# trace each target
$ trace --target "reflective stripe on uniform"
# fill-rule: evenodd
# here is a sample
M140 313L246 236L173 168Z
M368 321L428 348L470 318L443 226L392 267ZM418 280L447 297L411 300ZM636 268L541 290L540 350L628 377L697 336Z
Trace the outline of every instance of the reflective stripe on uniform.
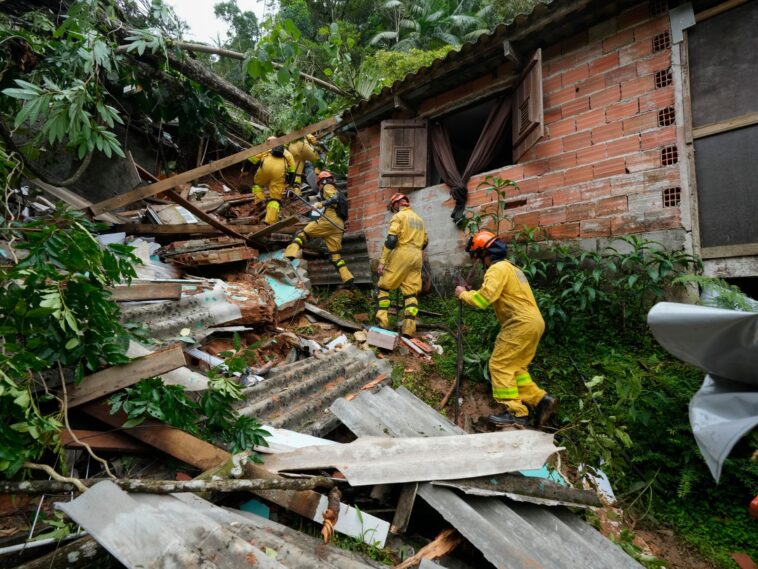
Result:
M472 300L476 307L480 309L484 309L489 308L490 302L485 299L483 295L481 295L477 290L472 296Z
M497 388L493 387L493 397L497 399L518 399L518 387L501 388Z
M383 299L379 299L378 304L379 307L385 309L389 308L391 304L391 302L389 298L381 298Z
M415 305L406 305L403 311L407 314L413 315L415 317L418 313L418 307Z
M516 375L516 380L517 386L522 386L527 385L533 383L531 376L528 372Z

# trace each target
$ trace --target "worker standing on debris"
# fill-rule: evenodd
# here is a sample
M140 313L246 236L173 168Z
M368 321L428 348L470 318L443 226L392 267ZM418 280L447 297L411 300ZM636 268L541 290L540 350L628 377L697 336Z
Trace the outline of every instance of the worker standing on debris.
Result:
M280 206L286 187L294 182L295 172L295 164L292 154L282 145L278 145L260 156L252 190L253 195L256 203L261 203L266 199L263 187L267 187L269 196L264 221L268 226L278 222ZM274 141L277 137L268 137L267 142Z
M315 162L321 158L316 149L318 144L318 140L313 134L309 134L304 138L292 143L288 147L289 152L291 153L295 163L295 176L293 189L299 196L302 180L302 176L306 161Z
M403 335L414 336L416 329L416 319L418 312L418 302L416 296L422 288L422 252L428 244L428 237L423 220L411 209L408 197L400 192L391 197L388 208L393 213L378 269L379 276L376 319L379 326L387 329L389 325L388 309L390 305L390 292L399 288L403 294L404 306Z
M338 272L343 285L350 287L353 283L354 278L341 257L342 239L344 232L344 224L347 218L347 198L335 187L333 175L327 171L323 171L318 174L317 183L322 202L315 204L316 209L323 209L322 215L315 221L308 224L299 232L285 250L285 256L290 259L295 259L304 243L311 238L323 238L332 262Z
M488 420L497 425L527 425L529 421L529 412L526 405L534 408L533 425L539 428L545 425L555 410L556 400L536 385L527 369L534 357L545 326L544 322L527 279L521 270L506 259L507 245L490 231L480 231L469 239L466 249L472 258L480 260L486 269L482 286L479 290L471 291L462 286L455 287L455 295L465 303L482 310L493 307L501 328L494 345L489 364L493 395L496 401L505 405L506 410L502 415L489 415Z

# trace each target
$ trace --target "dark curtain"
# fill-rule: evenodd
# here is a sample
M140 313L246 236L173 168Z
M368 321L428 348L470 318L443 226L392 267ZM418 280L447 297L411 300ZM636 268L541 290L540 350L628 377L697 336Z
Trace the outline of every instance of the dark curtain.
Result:
M451 194L456 204L451 216L455 223L460 223L464 216L464 211L468 194L466 185L471 176L482 171L493 159L498 140L502 137L511 113L511 97L504 97L493 106L473 151L462 174L458 171L450 142L450 134L442 123L434 123L431 129L432 151L436 166L442 176L443 181L451 187Z

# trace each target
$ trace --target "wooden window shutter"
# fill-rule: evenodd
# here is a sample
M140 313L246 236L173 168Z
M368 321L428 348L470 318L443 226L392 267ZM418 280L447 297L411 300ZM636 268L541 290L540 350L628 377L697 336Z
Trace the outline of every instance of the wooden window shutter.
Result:
M415 188L424 188L427 184L427 121L415 120L386 120L381 122L380 155L380 187Z
M544 134L543 90L542 85L542 56L541 49L538 49L532 57L523 73L514 93L513 116L513 161L517 162Z

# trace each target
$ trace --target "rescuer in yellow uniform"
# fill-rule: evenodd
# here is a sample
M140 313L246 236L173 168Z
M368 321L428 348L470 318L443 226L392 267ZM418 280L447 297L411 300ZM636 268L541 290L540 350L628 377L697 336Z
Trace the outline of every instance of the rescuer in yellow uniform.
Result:
M493 348L489 364L493 395L496 401L505 405L507 411L500 415L490 415L487 420L497 425L525 425L529 423L529 412L527 405L534 409L533 424L538 428L544 426L554 412L557 401L536 385L527 369L534 357L545 325L531 289L523 272L506 259L507 245L490 232L482 230L469 239L466 250L473 258L481 260L486 269L482 286L479 290L469 291L459 285L455 290L456 296L465 303L482 310L492 306L501 327Z
M416 329L416 319L418 312L418 302L416 296L422 288L422 252L428 244L428 237L423 220L411 209L408 197L398 192L391 197L388 209L395 214L390 221L388 233L381 256L378 271L380 278L378 285L378 309L376 313L377 324L384 329L389 327L388 309L390 305L390 291L400 288L404 298L403 335L414 336Z
M263 186L268 188L269 199L266 208L264 223L271 225L278 221L281 200L283 199L286 187L294 181L295 171L295 163L291 153L280 144L267 152L252 158L251 162L259 164L255 176L252 191L256 204L266 200ZM275 140L275 137L270 137L267 141Z
M330 255L331 260L337 270L344 285L349 287L353 284L354 278L341 257L342 239L344 231L344 224L347 217L347 203L346 199L335 186L333 175L327 171L323 171L318 174L318 185L322 202L315 205L316 209L324 209L323 214L316 220L306 225L295 237L286 249L284 255L290 259L295 259L304 243L310 238L323 238Z
M316 149L318 141L314 135L310 134L304 138L290 144L288 149L294 159L295 167L294 191L299 195L300 193L300 186L302 182L302 175L306 161L314 162L320 159L319 154Z

